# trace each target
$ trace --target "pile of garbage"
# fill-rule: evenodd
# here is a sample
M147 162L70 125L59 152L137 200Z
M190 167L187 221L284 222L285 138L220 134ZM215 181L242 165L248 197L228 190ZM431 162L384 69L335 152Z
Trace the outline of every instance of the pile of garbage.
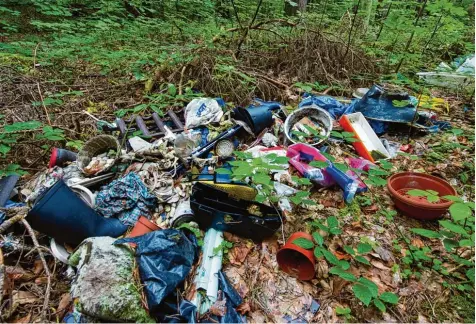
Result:
M393 157L407 146L378 137L388 131L412 128L414 132L430 133L451 127L447 122L438 121L435 113L419 109L417 100L406 93L392 93L379 85L368 89L359 89L360 97L342 102L332 97L307 95L291 113L280 103L257 100L250 106L227 110L222 99L202 98L191 101L181 114L170 110L166 115L137 116L129 120L117 118L113 123L101 120L101 134L90 139L77 154L60 148L53 149L48 169L21 187L17 186L18 176L10 176L1 180L0 206L4 207L0 218L1 234L5 234L15 217L10 211L25 211L27 223L36 231L51 238L49 253L67 266L74 303L63 320L72 323L89 321L148 322L200 321L246 322L246 308L239 306L244 302L222 270L224 233L259 242L275 235L288 221L287 216L297 204L312 205L310 198L296 193L313 187L340 187L345 203L351 203L356 195L367 190L366 184L360 179L359 170L367 171L381 161ZM290 238L277 254L277 263L286 274L307 281L314 276L314 265L300 261ZM343 171L328 155L329 147L344 141L351 142L356 152L344 160L351 168ZM2 250L7 253L19 249L18 245L3 243ZM313 300L311 307L316 313L319 305Z

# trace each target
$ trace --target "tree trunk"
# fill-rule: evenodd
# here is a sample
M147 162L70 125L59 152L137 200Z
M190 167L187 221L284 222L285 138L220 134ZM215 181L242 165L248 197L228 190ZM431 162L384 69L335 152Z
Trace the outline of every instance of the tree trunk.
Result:
M285 0L285 5L284 7L285 15L289 16L293 16L297 14L298 11L303 12L305 12L308 1L309 0Z

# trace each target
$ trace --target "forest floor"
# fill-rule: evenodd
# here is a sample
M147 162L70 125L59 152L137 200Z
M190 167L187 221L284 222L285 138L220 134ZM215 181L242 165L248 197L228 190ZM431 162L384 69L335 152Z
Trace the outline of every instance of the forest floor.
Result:
M368 192L358 195L352 204L345 204L340 188L312 189L310 199L316 202L316 206L305 208L297 205L287 217L283 229L276 237L258 244L233 236L225 237L234 244L227 253L224 265L225 273L244 300L241 310L251 322L470 322L474 320L474 224L472 231L472 245L458 247L455 253L446 251L441 238L429 238L413 233L411 228L421 228L438 232L442 229L437 221L419 221L405 216L396 211L385 185L373 185ZM233 63L231 55L229 65L218 72L214 56L204 52L196 61L169 69L156 69L150 78L135 78L130 75L111 75L98 73L96 67L80 61L66 81L61 76L61 66L37 66L35 57L8 56L0 67L0 104L3 123L38 120L63 130L70 142L86 140L97 133L96 122L91 116L112 122L117 114L152 112L160 104L179 108L195 96L187 88L193 87L208 97L223 97L231 105L247 105L255 95L267 100L277 100L294 109L301 99L302 89L294 86L301 72L291 75L291 69L277 74L269 64L278 64L294 54L273 60L267 65L260 67L251 54L247 63ZM438 111L438 119L451 122L454 130L408 137L408 131L383 136L410 147L409 151L390 160L385 174L407 171L422 172L440 177L448 181L465 201L474 202L474 106L467 105L467 98L440 90L429 90L434 96L446 100L449 112ZM310 231L311 221L324 221L331 216L337 217L342 234L326 238L329 250L341 260L349 260L349 273L372 280L378 286L378 293L393 292L400 298L397 304L387 303L384 312L371 304L368 308L353 295L351 282L329 273L330 266L323 257L317 261L316 277L309 281L297 280L281 271L276 262L276 252L288 236L297 231ZM25 253L21 252L5 255L3 262L7 265L7 273L12 280L12 290L22 294L9 312L2 315L3 320L17 323L34 321L41 311L46 279L43 266L34 253ZM25 138L8 156L8 163L16 163L30 173L21 180L26 181L47 168L50 149L36 138ZM66 267L48 255L48 263L53 279L47 319L51 321L61 321L71 302ZM323 78L329 78L329 85L321 80L322 92L332 95L350 97L357 86L372 86L372 80L352 82L351 76L344 77L330 68ZM341 163L347 155L357 156L352 146L345 143L330 143L328 153ZM369 244L373 249L364 255L367 263L356 262L343 247L356 246L360 243ZM346 66L354 74L376 72L371 63L356 53L350 53L351 59L360 57L359 68ZM17 244L23 245L30 240L25 232ZM406 263L411 251L419 257ZM473 280L466 275L472 264ZM310 49L305 59L309 63L313 53ZM418 97L410 88L401 87ZM40 235L40 241L45 243L47 238ZM318 312L313 301L320 305ZM443 219L451 219L448 213Z

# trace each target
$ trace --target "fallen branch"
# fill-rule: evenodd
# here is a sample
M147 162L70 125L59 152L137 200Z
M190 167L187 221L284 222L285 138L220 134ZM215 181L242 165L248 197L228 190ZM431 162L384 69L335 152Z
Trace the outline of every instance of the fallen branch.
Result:
M44 100L42 95L39 83L38 82L36 83L37 87L41 102L45 112L47 121L50 126L52 125L51 122L48 111L45 104L44 105Z
M225 30L226 33L241 31L244 29L253 30L266 30L261 28L264 25L275 23L279 23L286 26L293 27L297 26L298 23L293 22L283 19L270 19L272 20L268 20L259 22L252 26L248 27L235 27ZM218 35L213 38L213 42L215 42L219 40L219 35ZM267 30L265 31L269 31L271 30Z
M46 276L47 276L47 285L44 298L43 308L41 314L41 319L44 319L45 317L46 312L48 308L49 300L51 289L51 274L50 272L43 253L41 250L41 246L39 244L35 234L29 223L28 223L25 218L21 219L23 225L24 225L28 232L30 236L37 251L44 268Z

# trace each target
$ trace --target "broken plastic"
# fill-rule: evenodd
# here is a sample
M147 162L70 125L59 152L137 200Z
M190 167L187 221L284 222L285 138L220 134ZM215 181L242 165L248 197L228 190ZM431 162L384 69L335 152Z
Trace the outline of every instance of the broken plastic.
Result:
M353 199L358 190L363 192L366 188L365 185L336 168L325 156L321 154L317 148L302 143L298 143L288 147L287 157L290 157L289 163L294 166L299 173L313 182L321 186L326 187L332 186L336 183L343 189L344 199L349 204ZM319 168L310 166L308 163L314 160L324 162L328 164L328 167Z

